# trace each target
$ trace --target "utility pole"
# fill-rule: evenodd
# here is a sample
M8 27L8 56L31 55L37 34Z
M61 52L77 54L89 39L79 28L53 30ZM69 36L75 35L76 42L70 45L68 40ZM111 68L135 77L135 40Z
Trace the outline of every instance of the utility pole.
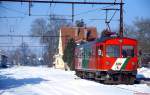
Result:
M123 0L121 0L120 7L120 25L119 36L122 37L123 37L124 28L123 25Z
M29 16L31 16L31 4L32 6L31 0L29 0Z
M72 4L72 22L74 22L74 4Z

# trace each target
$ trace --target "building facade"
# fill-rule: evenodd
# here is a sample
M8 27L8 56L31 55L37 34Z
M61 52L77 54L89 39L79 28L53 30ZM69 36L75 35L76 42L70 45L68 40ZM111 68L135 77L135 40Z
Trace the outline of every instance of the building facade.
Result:
M97 31L95 27L62 27L59 32L59 38L58 51L54 57L55 59L54 63L54 67L60 69L69 69L66 63L64 63L63 58L62 60L64 50L66 46L69 39L73 38L75 40L76 44L80 44L83 40L83 42L94 40L97 38Z

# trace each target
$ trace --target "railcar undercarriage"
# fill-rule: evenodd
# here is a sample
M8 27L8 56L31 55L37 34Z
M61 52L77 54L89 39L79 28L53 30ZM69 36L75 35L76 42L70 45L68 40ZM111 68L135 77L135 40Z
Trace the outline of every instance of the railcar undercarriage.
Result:
M136 79L136 77L137 71L111 71L113 70L107 71L90 71L84 70L86 71L76 70L76 75L81 78L84 79L91 79L97 81L101 83L108 84L134 84L134 82Z

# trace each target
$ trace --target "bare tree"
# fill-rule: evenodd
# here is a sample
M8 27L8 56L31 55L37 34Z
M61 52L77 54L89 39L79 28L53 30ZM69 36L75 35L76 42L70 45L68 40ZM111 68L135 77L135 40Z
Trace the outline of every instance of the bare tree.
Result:
M149 49L150 45L150 18L145 19L141 18L142 19L137 19L135 20L133 25L132 26L126 25L125 32L126 32L126 36L127 36L137 39L139 43L139 49L142 49L144 51L150 51L150 47Z
M31 29L30 32L31 30L31 35L36 36L41 36L40 41L42 44L43 42L43 37L41 37L45 35L44 34L47 30L47 25L46 20L42 18L37 18L39 19L34 20L31 25Z
M31 29L32 35L36 35L41 36L40 38L40 42L48 46L44 48L45 50L44 55L43 53L43 57L46 63L51 65L51 64L53 61L53 57L56 52L57 46L58 46L59 34L59 29L63 26L71 26L71 23L67 21L62 17L61 17L55 15L51 16L47 19L47 22L43 19L42 18L34 20L31 26Z
M21 51L18 49L17 48L14 52L13 56L12 54L13 64L16 65L21 65Z
M9 62L10 62L14 65L36 65L36 63L35 63L37 60L36 54L32 52L31 51L27 43L24 42L20 44L19 48L15 49L17 50L11 51L11 53L9 53Z
M77 21L75 22L77 27L84 27L85 25L84 21L83 20L83 19L79 20L75 20Z

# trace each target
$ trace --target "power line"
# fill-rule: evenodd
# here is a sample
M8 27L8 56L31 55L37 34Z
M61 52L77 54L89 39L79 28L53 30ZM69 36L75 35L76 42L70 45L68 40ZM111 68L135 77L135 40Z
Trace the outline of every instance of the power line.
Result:
M21 11L19 11L15 9L9 8L4 6L0 6L0 7L8 10L11 11L19 13L26 15L28 15L28 14ZM51 16L49 17L53 16L55 15L46 15L42 14L44 15L36 14L30 14L30 16ZM23 17L8 17L2 16L4 17L0 17L1 18L25 18ZM67 15L59 14L55 16L62 16L60 17L65 16L71 17L71 15Z
M107 20L104 18L94 18L92 19L88 19L91 20ZM111 19L111 21L119 21L119 19Z
M90 5L88 4L97 5L114 5L112 6L116 5L120 5L120 32L119 33L120 37L123 37L123 3L124 5L123 0L120 0L122 1L118 3L117 1L116 3L116 0L113 2L88 2L86 1L82 2L84 1L80 2L82 1L78 2L80 1L76 2L78 1L75 2L71 1L73 2L67 1L55 1L51 0L53 1L41 0L20 0L22 1L18 0L1 0L1 1L16 2L24 2L29 3L29 15L30 17L30 12L31 8L30 4L33 3L48 3L52 4L50 3L59 4L69 4L73 5L72 8L72 22L73 20L75 15L74 14L74 5L77 4L84 5L82 4L86 5L84 4ZM90 9L89 11L82 13L76 15L79 15L84 14L92 11ZM110 21L112 20L112 19L116 13L116 11L111 18Z
M25 15L29 15L21 11L19 11L15 9L9 8L4 6L0 6L2 8L13 11L14 12L21 13Z
M73 19L75 16L82 15L82 14L87 14L87 13L93 12L98 10L103 10L104 8L110 7L114 5L109 5L109 6L106 6L102 8L96 8L96 9L94 9L84 12L75 15L73 14L71 15L58 15L58 16L68 16L68 17L72 17L72 19L54 19L54 20L73 20ZM9 10L12 10L12 11L19 12L19 13L23 13L24 15L29 15L23 12L14 9L11 9L3 6L0 6L1 7ZM33 14L32 15L29 12L30 16L53 16L53 15L35 15L35 14ZM13 2L13 1L18 1L18 0L14 0L12 1ZM1 17L1 18L6 18L6 17ZM30 3L31 3L31 0L30 0ZM24 2L24 1L21 1L21 2ZM33 3L34 1L32 1ZM66 3L65 1L64 3ZM82 4L83 2L81 3ZM74 4L71 4L74 5ZM74 10L74 9L71 9ZM74 13L74 11L73 12ZM9 1L9 0L8 0ZM57 2L58 3L58 2ZM72 2L73 3L73 2ZM77 3L77 2L76 2ZM79 3L79 2L78 2ZM91 3L91 2L90 2ZM96 3L97 4L97 3ZM11 18L11 17L10 17ZM12 18L13 18L13 17Z
M55 15L50 15L44 14L43 15L37 14L31 14L31 16L48 16L52 17ZM59 14L55 14L56 17L57 16L61 16L59 17L66 16L71 17L71 15L67 15Z
M0 45L0 47L22 47L22 45L8 45L10 46L4 45ZM28 47L48 47L48 44L47 46L39 45L28 45Z
M95 11L99 10L99 11L105 8L107 8L112 6L114 5L108 5L110 6L101 7L103 8L98 8L86 11L87 12L83 12L75 15L76 16L89 13Z
M3 1L16 2L25 2L30 3L28 2L39 3L50 3L63 4L90 4L97 5L101 4L108 5L119 5L122 3L112 2L77 2L63 1L55 1L51 0L53 1L41 0L0 0Z
M0 35L0 37L67 37L65 36L61 36L49 35L51 36L45 35L42 36L38 35Z
M15 18L13 19L20 18L25 18L23 17L13 17L4 16L0 17L1 18L13 18L11 19Z

